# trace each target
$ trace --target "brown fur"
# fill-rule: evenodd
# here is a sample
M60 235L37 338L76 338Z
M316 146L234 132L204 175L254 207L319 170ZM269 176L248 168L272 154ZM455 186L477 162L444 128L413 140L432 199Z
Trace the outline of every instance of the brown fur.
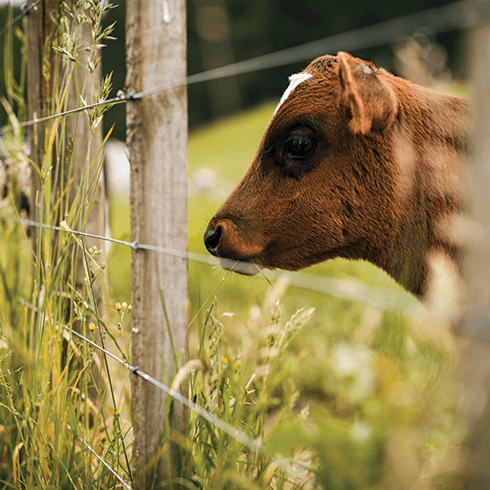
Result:
M220 258L247 261L267 267L296 270L336 257L367 260L383 269L415 295L426 293L428 278L428 254L442 251L458 261L460 252L450 239L446 225L460 207L458 188L458 166L464 151L464 125L467 109L465 101L455 96L436 94L345 53L339 53L337 57L325 56L314 61L304 70L313 76L298 85L271 118L250 168L210 223L205 234L205 242L210 252ZM297 151L291 152L290 134L296 132L316 147L306 158L296 159Z

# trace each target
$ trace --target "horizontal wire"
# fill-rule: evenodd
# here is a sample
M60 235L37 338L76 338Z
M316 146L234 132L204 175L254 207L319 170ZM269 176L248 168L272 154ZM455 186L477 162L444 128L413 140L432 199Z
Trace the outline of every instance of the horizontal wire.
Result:
M166 84L131 95L133 99L137 99L156 94L162 91L183 85L189 85L281 66L311 59L340 49L350 51L390 44L404 38L412 36L415 32L424 28L429 28L432 33L438 33L457 28L465 28L478 26L490 20L490 4L489 0L481 2L473 0L469 2L462 1L389 20L384 22L346 32L275 52L192 75L181 81Z
M140 92L132 91L126 94L121 89L116 97L107 100L36 119L19 123L19 127L26 127L51 120L102 106L123 103L158 94L168 90L195 84L282 66L314 58L338 50L353 51L392 43L411 36L418 31L428 29L432 33L439 33L454 29L468 28L484 25L490 20L490 1L474 1L463 1L404 16L377 24L353 30L304 44L202 72ZM1 131L12 131L12 126L6 126Z
M36 7L40 3L45 0L36 0L34 3L28 6L26 2L21 8L21 13L17 16L0 30L0 37L2 36L11 28L30 13L30 11Z
M174 256L212 265L216 265L215 260L211 257L207 258L200 254L173 249L159 246L144 244L140 244L135 241L131 242L81 231L73 230L68 227L62 227L25 219L12 219L13 222L23 225L54 230L81 236L97 239L129 247L136 251L141 250L147 250Z
M29 121L21 122L18 125L18 127L26 127L45 122L58 118L64 117L70 115L75 114L98 107L110 105L115 105L121 103L125 103L132 98L123 94L121 94L113 98L108 99L95 103L83 106L62 112L56 114L34 119ZM11 127L7 127L2 130L7 130L11 129Z
M131 247L131 248L136 249L136 245L130 242L125 241L109 237L104 237L97 235L85 232L70 229L54 225L47 224L25 219L14 219L11 221L27 226L31 226L39 228L43 228L48 229L70 233L77 235L99 239L103 239L105 241L111 242Z
M133 490L131 486L127 483L125 481L103 458L84 440L81 436L77 435L78 438L93 455L110 471L125 488L129 490ZM73 430L69 424L65 424L69 430Z
M427 319L426 312L412 296L408 293L381 287L369 286L358 280L352 279L339 279L298 272L290 273L284 272L291 286L332 296L362 304L381 310L398 314L408 318L417 319ZM13 222L24 225L50 229L110 242L129 247L136 251L145 250L166 254L213 266L218 266L217 258L196 253L188 252L157 246L126 241L75 230L69 228L46 224L24 219L12 219ZM261 275L268 281L274 280L274 272L262 270Z
M247 435L243 432L229 424L223 421L211 413L174 390L141 370L137 366L133 366L125 361L74 330L63 324L64 329L110 357L122 365L134 374L144 379L158 388L193 411L216 427L229 435L233 438L253 451L258 451L262 449L262 444L259 440L255 440Z
M215 427L230 435L234 439L255 452L262 450L263 446L260 440L251 438L242 431L223 421L205 409L185 397L176 391L154 378L137 367L132 365L71 328L63 324L63 327L66 331L92 346L122 365L134 374L144 379L187 407L200 416L205 419ZM37 307L21 298L16 299L27 308L37 311Z

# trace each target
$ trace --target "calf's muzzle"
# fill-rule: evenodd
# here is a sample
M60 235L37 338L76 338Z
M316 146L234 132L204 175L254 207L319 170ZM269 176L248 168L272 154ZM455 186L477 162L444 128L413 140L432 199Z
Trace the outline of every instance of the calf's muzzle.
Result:
M204 242L207 249L214 256L220 258L220 265L225 269L240 273L246 275L254 275L258 273L263 266L256 264L254 260L259 260L259 256L263 251L263 247L253 241L252 237L248 237L246 232L243 228L238 226L232 219L216 217L211 220L204 234Z

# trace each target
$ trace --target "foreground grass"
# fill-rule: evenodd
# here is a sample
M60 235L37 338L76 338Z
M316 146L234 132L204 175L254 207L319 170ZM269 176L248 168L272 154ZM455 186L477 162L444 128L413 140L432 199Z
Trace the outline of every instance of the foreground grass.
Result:
M27 215L19 207L28 186L19 184L26 168L40 181L36 197L36 218L49 225L63 225L69 229L85 229L103 161L93 138L102 113L97 110L89 114L87 153L82 155L83 169L77 169L73 156L75 145L64 118L46 123L42 162L30 160L24 144L24 132L18 125L18 118L25 118L24 77L18 82L8 75L7 98L0 101L8 114L12 128L3 134L2 145L7 159L2 168L2 188L0 210L0 489L71 488L107 489L119 487L113 475L94 455L89 446L126 479L131 480L129 443L125 439L129 424L121 421L120 412L124 400L118 399L112 388L113 372L88 343L78 341L73 333L78 332L102 344L119 332L115 323L101 316L96 289L103 291L101 254L74 235L45 228L36 230L25 228L15 221ZM98 44L111 33L101 27L102 16L109 6L90 1L60 4L56 26L45 52L51 55L43 62L43 73L49 79L45 107L51 114L65 108L67 91L74 90L78 100L92 101L106 97L110 86L109 77L103 82L99 94L87 89L98 62ZM12 30L6 32L5 59L12 60ZM81 41L81 29L92 31L91 42ZM69 187L78 170L82 175L80 185ZM76 115L77 124L87 123L87 114ZM79 52L88 52L85 67L79 60ZM126 349L121 331L119 339L123 356ZM24 42L22 31L16 28L16 34ZM66 187L58 187L56 182L67 182Z

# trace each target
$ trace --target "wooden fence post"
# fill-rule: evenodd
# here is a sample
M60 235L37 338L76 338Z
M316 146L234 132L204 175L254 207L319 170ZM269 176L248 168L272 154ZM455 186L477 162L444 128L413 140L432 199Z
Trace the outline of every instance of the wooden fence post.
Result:
M466 446L466 466L467 490L490 489L490 237L490 84L490 25L475 30L473 34L471 56L471 67L474 91L472 108L474 133L470 166L468 199L470 206L470 217L474 228L469 238L467 254L466 273L467 308L464 321L465 333L469 339L466 354L464 376L464 395L469 425Z
M57 0L45 0L32 8L26 18L27 22L26 27L27 90L28 114L28 119L31 120L45 116L48 98L51 91L43 74L43 52L46 41L53 32L53 24L52 20L57 10ZM28 127L30 154L30 159L37 163L42 162L44 157L44 123ZM37 221L37 195L41 186L39 175L33 170L31 176L30 219ZM31 242L35 251L36 249L37 229L31 229ZM28 6L34 4L36 0L28 0Z
M155 245L186 252L187 248L187 184L186 179L187 111L186 87L180 87L159 94L129 102L127 108L127 141L130 155L131 173L131 239L136 242ZM132 364L167 384L174 371L174 349L181 351L186 343L187 262L185 258L143 250L133 251L131 264L132 312ZM133 0L127 4L126 30L127 34L127 90L139 92L183 79L186 74L186 41L185 2L181 0ZM156 469L159 481L163 476L163 465L152 460L158 450L165 417L165 394L140 378L134 376L132 387L134 442L133 450L137 488L150 488L152 473Z

